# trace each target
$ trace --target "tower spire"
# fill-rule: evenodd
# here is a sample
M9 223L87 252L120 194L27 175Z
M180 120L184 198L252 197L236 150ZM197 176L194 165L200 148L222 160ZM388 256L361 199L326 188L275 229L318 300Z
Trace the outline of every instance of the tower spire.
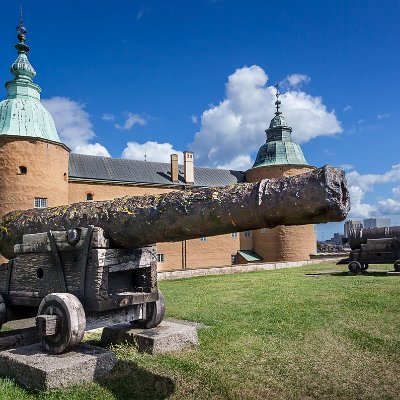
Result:
M25 81L32 82L32 78L37 74L35 70L30 63L27 57L27 54L30 50L29 46L25 44L27 30L23 23L23 16L22 5L20 8L20 20L18 25L16 29L18 33L17 37L19 41L15 46L18 53L18 57L11 67L11 73L15 76L15 80L20 80Z
M18 33L18 35L17 36L20 42L20 43L24 43L26 40L26 35L27 31L23 24L23 13L22 4L20 7L20 20L19 24L16 29Z
M275 104L276 106L276 110L275 115L279 116L280 115L283 113L279 111L279 110L281 103L280 99L279 101L279 96L281 93L279 91L279 82L274 86L276 89L276 100Z
M40 102L40 98L41 88L32 80L37 73L30 63L27 55L30 49L26 43L26 36L27 30L24 24L22 7L20 7L19 14L19 22L16 28L18 41L15 47L17 51L18 55L10 70L15 79L6 82L7 98L0 102L0 138L4 135L27 137L34 137L49 140L55 142L60 142L52 116L43 106Z

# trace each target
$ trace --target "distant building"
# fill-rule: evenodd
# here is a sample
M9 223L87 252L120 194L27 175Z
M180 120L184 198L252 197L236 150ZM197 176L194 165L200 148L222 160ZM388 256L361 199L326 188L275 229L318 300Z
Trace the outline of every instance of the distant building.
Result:
M345 236L342 234L338 233L334 233L334 236L328 241L325 242L334 245L342 245L342 238Z
M344 226L344 237L348 239L350 230L358 230L363 228L363 225L361 221L355 220L346 220Z
M391 226L391 222L390 218L371 218L367 219L364 219L363 221L363 225L365 229L380 227L386 227Z

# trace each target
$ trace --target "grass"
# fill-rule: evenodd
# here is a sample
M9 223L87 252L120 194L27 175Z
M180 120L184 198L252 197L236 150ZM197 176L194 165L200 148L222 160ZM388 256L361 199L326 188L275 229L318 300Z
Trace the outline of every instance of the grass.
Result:
M133 347L123 344L114 348L119 360L110 376L93 384L74 387L64 391L52 391L37 395L21 388L9 379L0 379L0 399L165 399L343 399L400 399L400 278L387 276L381 271L389 270L389 266L377 267L378 271L360 276L351 276L344 272L346 267L326 263L317 265L292 269L161 282L160 287L166 298L169 316L199 322L209 326L199 330L200 346L181 352L154 356L137 353ZM94 343L99 338L95 336L88 339Z

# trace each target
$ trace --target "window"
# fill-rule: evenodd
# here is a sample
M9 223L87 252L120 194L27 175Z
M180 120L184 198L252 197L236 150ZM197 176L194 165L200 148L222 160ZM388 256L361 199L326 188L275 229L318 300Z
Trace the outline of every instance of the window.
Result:
M164 262L165 259L164 254L157 254L157 262L161 263Z
M238 237L238 233L236 232L232 232L234 233L231 233L232 238L237 238Z
M252 235L251 236L251 231L245 231L244 234L245 237L251 237Z
M34 200L34 208L46 208L47 206L47 198L40 198L36 197Z
M207 242L207 237L202 237L201 236L200 241L205 242Z
M232 265L236 264L236 254L231 254L231 263Z
M270 230L267 228L262 228L261 231L261 233L265 234L266 233Z
M87 193L87 199L88 201L92 201L94 196L92 193Z
M19 174L23 175L27 174L27 167L25 166L19 166Z

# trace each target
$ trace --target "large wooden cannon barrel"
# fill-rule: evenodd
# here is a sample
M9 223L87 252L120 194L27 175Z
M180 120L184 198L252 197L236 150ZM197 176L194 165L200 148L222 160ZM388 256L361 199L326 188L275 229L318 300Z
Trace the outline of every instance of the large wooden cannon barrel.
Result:
M24 234L42 232L53 230L66 230L74 227L93 225L103 228L107 237L113 241L114 245L129 248L135 248L159 242L176 241L262 228L271 228L281 225L299 225L344 220L349 210L349 197L344 172L340 169L326 166L301 175L277 179L267 179L254 183L244 183L223 187L179 191L158 195L127 197L106 201L86 202L39 210L16 211L5 215L0 223L0 252L7 258L13 257L13 244L20 243Z
M349 239L348 237L349 244L352 250L361 248L361 244L366 244L368 239L377 239L392 238L396 238L400 239L400 226L394 226L390 227L384 227L364 229L351 230L349 234Z

